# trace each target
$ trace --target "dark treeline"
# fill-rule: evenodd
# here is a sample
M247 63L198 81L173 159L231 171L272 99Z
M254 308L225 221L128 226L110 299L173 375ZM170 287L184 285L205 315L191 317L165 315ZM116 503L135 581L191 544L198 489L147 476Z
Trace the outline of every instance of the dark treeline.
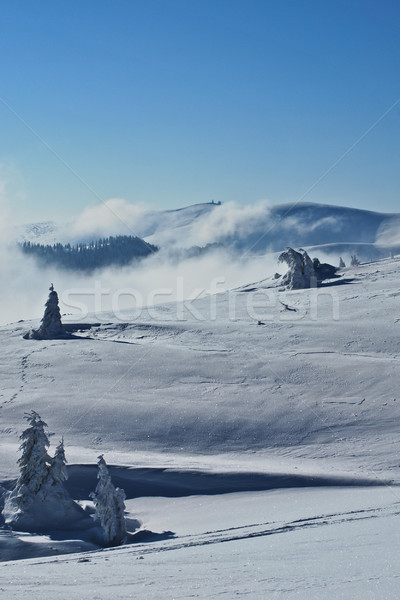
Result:
M34 257L42 264L54 264L65 269L90 271L95 269L113 265L124 266L135 260L145 257L157 251L157 247L147 243L140 238L133 236L112 236L88 243L81 243L74 245L57 243L53 245L45 245L27 242L20 245L23 252Z

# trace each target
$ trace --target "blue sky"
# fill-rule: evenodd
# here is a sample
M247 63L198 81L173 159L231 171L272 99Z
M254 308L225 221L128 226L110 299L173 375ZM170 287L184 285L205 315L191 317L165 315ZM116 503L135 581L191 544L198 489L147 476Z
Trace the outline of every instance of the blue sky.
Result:
M298 200L386 110L400 98L400 6L397 1L341 0L130 0L4 1L1 6L0 30L1 74L0 96L11 108L0 102L0 178L22 219L62 218L111 197L121 197L156 208L173 208L213 199L248 204L266 198L275 203ZM400 103L303 199L385 211L399 211ZM32 133L33 129L79 176L75 175Z

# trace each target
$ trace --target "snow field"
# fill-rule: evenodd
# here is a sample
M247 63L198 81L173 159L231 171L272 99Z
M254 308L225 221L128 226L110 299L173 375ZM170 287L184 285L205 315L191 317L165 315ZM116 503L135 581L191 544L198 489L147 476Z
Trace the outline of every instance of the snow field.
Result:
M130 519L141 521L137 543L108 551L82 553L82 539L56 540L21 535L8 544L34 543L35 548L16 549L22 559L40 545L77 553L66 556L28 559L0 564L0 589L15 598L26 598L40 587L41 598L110 598L217 598L221 597L391 599L398 598L399 508L399 400L399 260L387 260L345 269L342 279L315 290L284 292L265 288L268 283L254 284L254 290L222 294L177 306L169 303L133 319L118 320L112 314L92 316L93 328L73 331L83 339L65 340L22 340L23 333L38 323L21 323L0 327L0 376L2 383L0 407L2 446L0 481L4 487L17 476L18 437L23 428L23 412L35 409L59 438L64 435L72 482L77 491L89 473L80 465L87 461L92 466L103 452L113 473L131 487L127 502ZM290 487L281 488L279 477L268 491L255 491L253 487L221 489L212 495L203 480L197 491L187 472L195 470L220 482L240 472L256 482L251 473L264 475L266 487L273 474L287 476ZM306 487L298 487L302 476L315 477ZM335 477L347 479L347 486L335 487ZM140 484L157 486L141 496ZM166 497L167 484L175 488L175 497ZM161 484L159 469L170 469ZM280 301L297 310L289 315ZM136 469L149 469L132 481ZM235 301L234 319L228 303Z

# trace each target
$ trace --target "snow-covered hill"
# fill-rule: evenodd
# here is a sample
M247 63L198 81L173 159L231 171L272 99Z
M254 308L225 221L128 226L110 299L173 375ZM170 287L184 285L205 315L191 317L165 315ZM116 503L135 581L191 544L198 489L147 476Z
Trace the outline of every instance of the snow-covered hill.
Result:
M0 565L0 587L15 598L26 598L33 581L44 579L43 598L83 598L90 587L100 599L108 597L110 586L119 597L168 598L215 598L245 594L252 598L397 598L399 573L396 558L400 550L398 531L400 493L398 421L400 417L399 376L400 337L399 290L400 260L394 259L344 269L339 279L325 282L321 288L286 292L257 285L185 303L171 303L143 310L140 316L104 314L88 319L85 327L70 320L67 326L79 339L44 341L24 340L21 336L38 322L26 322L0 327L1 419L1 444L0 483L6 488L17 475L18 439L25 411L38 410L58 439L63 434L71 469L70 490L73 497L87 504L94 481L96 456L104 452L116 483L127 490L129 517L135 521L135 543L116 550L29 561ZM76 537L69 539L13 535L3 531L0 537L3 558L74 552L90 549Z
M141 450L205 452L211 443L213 453L291 447L290 455L306 441L309 453L321 458L321 441L325 447L339 443L341 462L348 453L348 468L352 469L353 455L340 438L351 422L355 436L359 426L376 425L368 444L379 443L378 428L396 431L395 418L400 407L396 405L393 373L400 347L397 325L399 317L398 260L387 260L344 270L341 278L326 282L319 289L282 292L275 288L263 289L254 285L245 291L228 292L178 304L172 303L144 309L131 320L130 313L120 313L117 318L110 313L95 315L96 326L82 331L82 340L36 342L22 339L22 334L39 323L25 322L0 328L1 347L9 350L2 353L2 415L12 427L6 439L16 447L15 432L19 429L24 411L32 406L45 417L48 407L55 408L52 427L65 434L73 445L125 451ZM378 466L390 470L393 458L387 457ZM377 403L381 408L383 419L376 419ZM370 453L361 460L372 461ZM285 311L284 303L295 310ZM310 401L314 409L305 410Z

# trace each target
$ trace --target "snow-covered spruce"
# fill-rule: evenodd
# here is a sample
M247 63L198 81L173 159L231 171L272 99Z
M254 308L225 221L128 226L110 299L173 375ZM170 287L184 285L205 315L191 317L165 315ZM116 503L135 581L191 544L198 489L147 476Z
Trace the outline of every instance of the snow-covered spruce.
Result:
M49 440L47 432L47 425L41 418L39 414L32 410L25 417L29 424L28 428L24 430L20 437L22 454L18 462L20 469L20 475L13 490L6 497L3 513L6 524L13 529L33 532L42 531L48 531L54 529L85 528L89 526L89 520L86 514L77 503L73 501L63 484L67 477L65 456L63 442L60 443L53 458L48 454Z
M51 284L49 297L45 305L45 310L39 329L28 332L24 337L26 339L56 339L68 337L68 335L64 329L62 324L59 306L58 294L54 289L53 283Z
M125 517L125 506L124 502L126 497L124 490L114 487L105 461L102 455L98 457L98 466L99 470L97 475L98 481L95 492L90 494L96 507L95 518L101 525L103 533L104 543L111 546L120 545L126 540L127 535Z
M317 278L313 263L311 259L305 250L301 249L298 252L289 247L285 251L280 254L278 258L279 263L286 262L289 268L288 272L283 277L281 282L288 290L301 289L306 289L312 287L316 287L317 283Z
M23 431L20 437L21 443L20 449L22 454L18 461L20 469L20 474L15 486L6 502L4 510L14 516L14 520L24 513L39 495L43 491L43 487L48 475L51 459L47 451L49 444L49 440L46 431L47 425L33 409L25 418L29 422L29 427Z
M48 491L57 495L60 497L64 496L65 491L63 485L68 478L66 463L67 463L65 455L64 442L62 439L56 449L55 455L51 460L51 462L46 483Z

